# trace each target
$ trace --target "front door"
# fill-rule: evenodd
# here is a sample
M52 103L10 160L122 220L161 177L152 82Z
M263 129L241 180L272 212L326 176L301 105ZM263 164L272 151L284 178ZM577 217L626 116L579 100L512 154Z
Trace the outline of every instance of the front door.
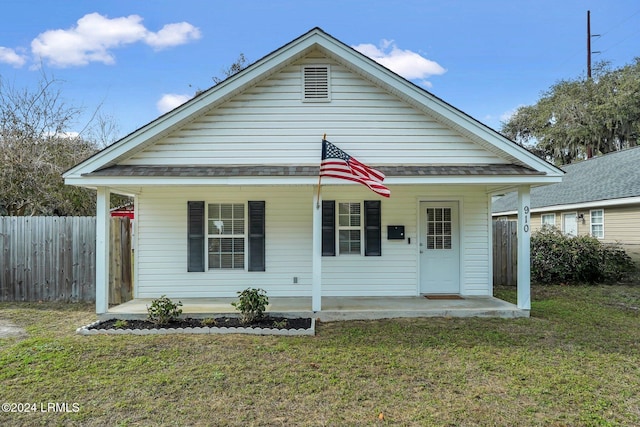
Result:
M563 232L567 235L573 236L577 236L577 213L573 212L574 213L563 214Z
M420 236L419 240L420 272L420 292L424 294L458 294L460 290L460 244L457 202L420 202Z

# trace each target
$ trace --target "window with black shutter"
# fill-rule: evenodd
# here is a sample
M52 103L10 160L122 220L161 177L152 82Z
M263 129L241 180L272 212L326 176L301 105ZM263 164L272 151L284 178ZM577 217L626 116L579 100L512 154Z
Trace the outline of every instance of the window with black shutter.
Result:
M249 250L248 259L248 271L265 271L265 201L248 201L249 228L248 237L248 246Z
M204 256L205 250L205 201L189 201L188 204L188 255L188 272L201 272L205 271L205 260Z
M382 237L381 232L381 201L349 202L337 202L338 208L336 213L336 201L322 201L322 256L335 256L336 252L342 255L352 255L381 256Z
M265 201L250 201L246 203L215 203L195 202L189 201L188 206L188 272L201 272L206 270L229 269L256 271L265 271L266 266L265 259Z
M336 256L335 239L335 201L322 201L322 256Z
M381 235L381 201L365 201L364 206L365 250L365 256L381 256L381 244L382 240Z

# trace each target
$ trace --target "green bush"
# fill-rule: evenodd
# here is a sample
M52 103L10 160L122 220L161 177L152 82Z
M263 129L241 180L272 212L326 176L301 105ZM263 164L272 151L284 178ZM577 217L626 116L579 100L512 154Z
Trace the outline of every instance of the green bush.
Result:
M261 319L268 304L268 298L264 289L248 288L241 292L238 292L240 301L231 303L235 308L241 312L241 323L248 324Z
M147 306L148 319L158 325L165 325L178 319L182 313L182 309L178 307L183 305L180 301L176 303L164 295L159 298L152 300L151 306Z
M531 280L536 283L543 284L574 283L606 283L618 281L635 268L631 259L619 245L613 244L604 244L594 237L588 236L566 236L555 227L545 227L539 231L533 234L531 238Z

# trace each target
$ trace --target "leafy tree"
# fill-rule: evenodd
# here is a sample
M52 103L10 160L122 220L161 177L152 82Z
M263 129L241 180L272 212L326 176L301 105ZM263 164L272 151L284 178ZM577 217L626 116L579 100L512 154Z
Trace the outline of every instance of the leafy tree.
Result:
M66 105L61 96L60 81L51 78L43 73L36 89L17 89L0 78L0 172L0 214L9 215L92 215L95 211L95 193L89 189L65 186L61 174L66 170L96 152L98 145L76 133L69 132L81 113L80 109ZM104 132L113 128L103 125Z
M599 153L603 154L638 145L640 141L640 57L634 63L612 71L607 63L596 64L593 79L583 78L559 81L545 92L536 104L518 108L516 112L502 127L502 132L520 144L528 147L541 157L559 164L567 164Z

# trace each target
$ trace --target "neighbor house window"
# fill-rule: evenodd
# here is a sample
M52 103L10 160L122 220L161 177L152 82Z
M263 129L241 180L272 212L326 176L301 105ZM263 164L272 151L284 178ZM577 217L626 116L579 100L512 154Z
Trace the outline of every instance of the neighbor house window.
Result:
M590 213L590 230L592 236L600 239L604 238L604 210L591 210Z
M554 227L555 225L555 215L556 214L553 213L549 214L542 214L541 217L541 226L543 227L547 226L550 227Z
M209 204L207 218L208 250L208 269L245 269L245 205L241 204L221 203L222 204Z
M360 202L338 202L338 241L339 254L361 254L362 244L362 211Z

